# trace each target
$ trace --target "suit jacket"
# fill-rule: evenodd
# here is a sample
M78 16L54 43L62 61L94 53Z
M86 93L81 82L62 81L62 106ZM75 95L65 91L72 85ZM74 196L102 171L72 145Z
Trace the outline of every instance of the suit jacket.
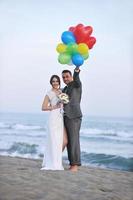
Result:
M73 81L71 82L64 88L62 92L66 93L67 95L68 93L69 99L69 103L64 105L64 116L66 116L71 119L73 118L77 118L82 117L82 113L81 111L80 104L82 92L82 84L79 77L79 72L75 72L75 70L73 76Z

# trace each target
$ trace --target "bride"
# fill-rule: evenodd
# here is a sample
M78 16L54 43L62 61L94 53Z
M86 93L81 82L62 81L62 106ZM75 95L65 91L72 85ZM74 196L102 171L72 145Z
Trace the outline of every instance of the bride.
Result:
M59 102L58 95L62 92L60 88L60 80L59 76L55 75L52 75L51 79L50 77L50 83L52 87L50 91L48 91L44 99L42 106L42 111L50 111L49 115L48 126L48 132L46 138L46 148L41 170L64 170L62 163L62 152L67 144L67 136L66 131L64 127L63 118L63 113L61 112L62 106L61 102L60 104Z

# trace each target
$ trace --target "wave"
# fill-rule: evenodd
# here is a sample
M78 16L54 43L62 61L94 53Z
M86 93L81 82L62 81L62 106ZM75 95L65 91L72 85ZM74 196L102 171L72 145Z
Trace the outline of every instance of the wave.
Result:
M101 154L89 153L83 152L82 151L81 156L83 163L88 164L92 164L92 165L104 167L112 169L122 170L129 171L133 172L133 157L129 158L127 158L120 156L113 155Z
M115 143L124 144L122 143L127 144L133 144L133 139L129 138L120 138L119 136L119 138L111 136L106 137L101 135L102 136L94 136L96 135L92 136L93 135L89 136L86 136L82 135L79 137L83 140L88 141L101 142L105 141L103 142L110 142L114 144Z
M115 155L108 154L102 153L87 153L86 151L82 151L81 154L82 164L85 165L90 165L102 167L107 168L120 170L131 171L133 172L133 157L126 157ZM37 158L38 159L42 158L44 154L40 151L39 145L35 144L30 144L23 142L14 142L9 149L0 149L0 154L3 155L7 155L21 157ZM66 159L68 162L68 158L63 156L63 160L65 161Z
M0 123L0 129L4 129L7 128L7 129L11 127L11 125L7 123L1 122Z
M45 127L43 127L35 125L30 125L16 124L10 124L2 122L0 122L0 129L7 129L22 130L46 130Z
M112 129L97 129L93 128L95 129L91 128L93 129L89 128L85 128L87 129L81 129L81 132L80 130L81 135L86 136L93 136L91 135L96 136L103 136L107 137L109 136L118 137L129 138L133 138L133 132L125 131L119 131Z
M126 131L122 131L113 129L104 129L88 128L81 128L81 132L80 130L81 136L85 136L90 137L92 136L95 137L99 136L110 137L108 136L113 137L130 138L133 138L133 132L125 130ZM30 130L36 131L40 130L42 131L46 131L46 127L40 126L39 125L21 124L20 123L12 124L8 123L0 122L0 129L4 129L8 130L9 129L21 131Z
M34 144L30 144L18 142L19 143L16 142L12 144L12 145L8 150L9 153L13 153L16 152L20 154L36 154L37 153L37 149L38 145Z
M14 136L17 137L28 138L26 137L31 138L45 138L46 136L46 132L34 132L34 135L33 132L29 133L31 132L26 133L28 132L23 133L17 132L12 132L6 133L8 132L4 133L6 132L2 133L0 133L1 138L3 136L4 138L4 136L8 137L6 136L10 137Z

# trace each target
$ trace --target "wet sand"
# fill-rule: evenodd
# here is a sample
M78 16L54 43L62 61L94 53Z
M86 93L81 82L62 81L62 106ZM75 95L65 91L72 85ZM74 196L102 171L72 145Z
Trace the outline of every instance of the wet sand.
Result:
M40 171L42 160L38 160L8 157L4 156L0 156L0 200L133 200L133 194L132 190L133 186L133 173L131 172L119 171L89 167L80 167L79 172L72 172L68 170L68 166L64 165L65 169L64 171Z

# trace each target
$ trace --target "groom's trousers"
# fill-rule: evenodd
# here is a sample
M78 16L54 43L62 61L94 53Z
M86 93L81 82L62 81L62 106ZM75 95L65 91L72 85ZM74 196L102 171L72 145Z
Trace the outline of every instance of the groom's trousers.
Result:
M67 148L69 163L70 161L70 165L76 165L80 166L81 165L80 150L80 146L79 133L81 124L81 120L83 119L79 118L70 119L66 116L64 116L64 124L67 132L68 140Z

